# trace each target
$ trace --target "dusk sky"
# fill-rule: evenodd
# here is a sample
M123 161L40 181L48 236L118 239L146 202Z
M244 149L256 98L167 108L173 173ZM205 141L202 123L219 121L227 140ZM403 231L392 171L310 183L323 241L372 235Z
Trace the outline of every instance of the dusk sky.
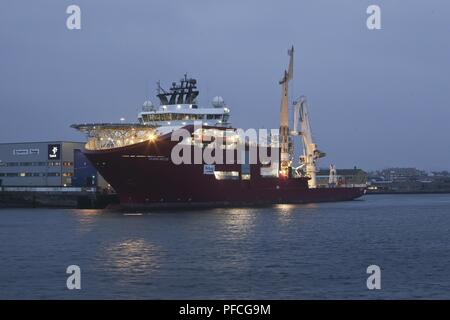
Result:
M63 140L83 141L86 137L69 127L75 122L118 122L122 116L129 122L135 121L143 101L149 99L156 103L155 90L158 79L166 87L186 74L198 79L200 91L199 104L209 104L213 96L222 95L230 108L232 125L241 128L278 128L280 87L278 83L288 62L287 49L293 44L295 48L294 79L290 90L293 98L303 95L308 97L313 133L319 148L328 154L319 164L325 166L332 161L339 168L358 166L367 170L395 166L412 166L429 170L450 169L450 2L446 0L297 0L293 1L229 0L208 0L176 1L166 0L126 1L100 0L46 1L1 0L0 8L0 142ZM81 7L81 30L68 30L66 26L66 9L71 3ZM381 6L382 30L368 30L366 9L371 3Z

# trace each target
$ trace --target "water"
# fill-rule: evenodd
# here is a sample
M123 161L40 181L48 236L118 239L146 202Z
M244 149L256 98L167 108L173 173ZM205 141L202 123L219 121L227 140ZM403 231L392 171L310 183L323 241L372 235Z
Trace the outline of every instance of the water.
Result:
M374 195L350 202L303 205L281 205L269 208L220 209L184 212L157 212L134 215L98 210L38 209L0 209L0 299L20 298L56 298L67 299L94 298L207 299L211 298L226 299L266 299L425 298L450 299L450 195ZM366 267L373 264L381 266L381 290L369 291L366 286ZM74 264L81 267L81 290L67 290L66 285L66 267Z

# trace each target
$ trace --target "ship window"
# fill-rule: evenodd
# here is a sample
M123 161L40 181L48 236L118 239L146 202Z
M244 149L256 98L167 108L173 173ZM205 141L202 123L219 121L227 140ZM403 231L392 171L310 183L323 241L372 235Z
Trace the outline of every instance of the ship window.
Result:
M239 178L239 172L237 171L214 171L215 178L218 180L238 180Z
M214 119L214 115L208 114L207 117L207 119Z
M242 174L241 177L242 180L250 180L251 175L249 174Z

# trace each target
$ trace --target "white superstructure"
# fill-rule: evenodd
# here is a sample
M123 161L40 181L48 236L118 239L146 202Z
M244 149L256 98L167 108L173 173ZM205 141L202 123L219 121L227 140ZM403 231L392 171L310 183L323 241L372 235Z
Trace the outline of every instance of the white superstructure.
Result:
M174 82L170 90L166 91L158 84L158 97L160 101L160 105L155 107L151 101L145 101L142 107L142 111L138 115L138 121L142 124L156 126L182 126L201 123L205 126L212 126L229 127L229 120L230 110L225 103L222 97L218 96L213 99L211 107L202 107L197 104L197 97L199 93L196 89L196 79L189 79L185 76L178 84Z

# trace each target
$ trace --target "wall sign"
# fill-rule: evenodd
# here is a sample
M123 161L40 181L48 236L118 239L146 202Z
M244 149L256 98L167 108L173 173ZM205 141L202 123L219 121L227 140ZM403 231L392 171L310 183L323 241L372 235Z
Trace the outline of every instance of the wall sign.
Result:
M60 160L61 152L61 145L59 144L49 144L48 147L48 160Z
M215 165L204 165L203 168L203 174L207 175L211 175L214 174L215 169Z

